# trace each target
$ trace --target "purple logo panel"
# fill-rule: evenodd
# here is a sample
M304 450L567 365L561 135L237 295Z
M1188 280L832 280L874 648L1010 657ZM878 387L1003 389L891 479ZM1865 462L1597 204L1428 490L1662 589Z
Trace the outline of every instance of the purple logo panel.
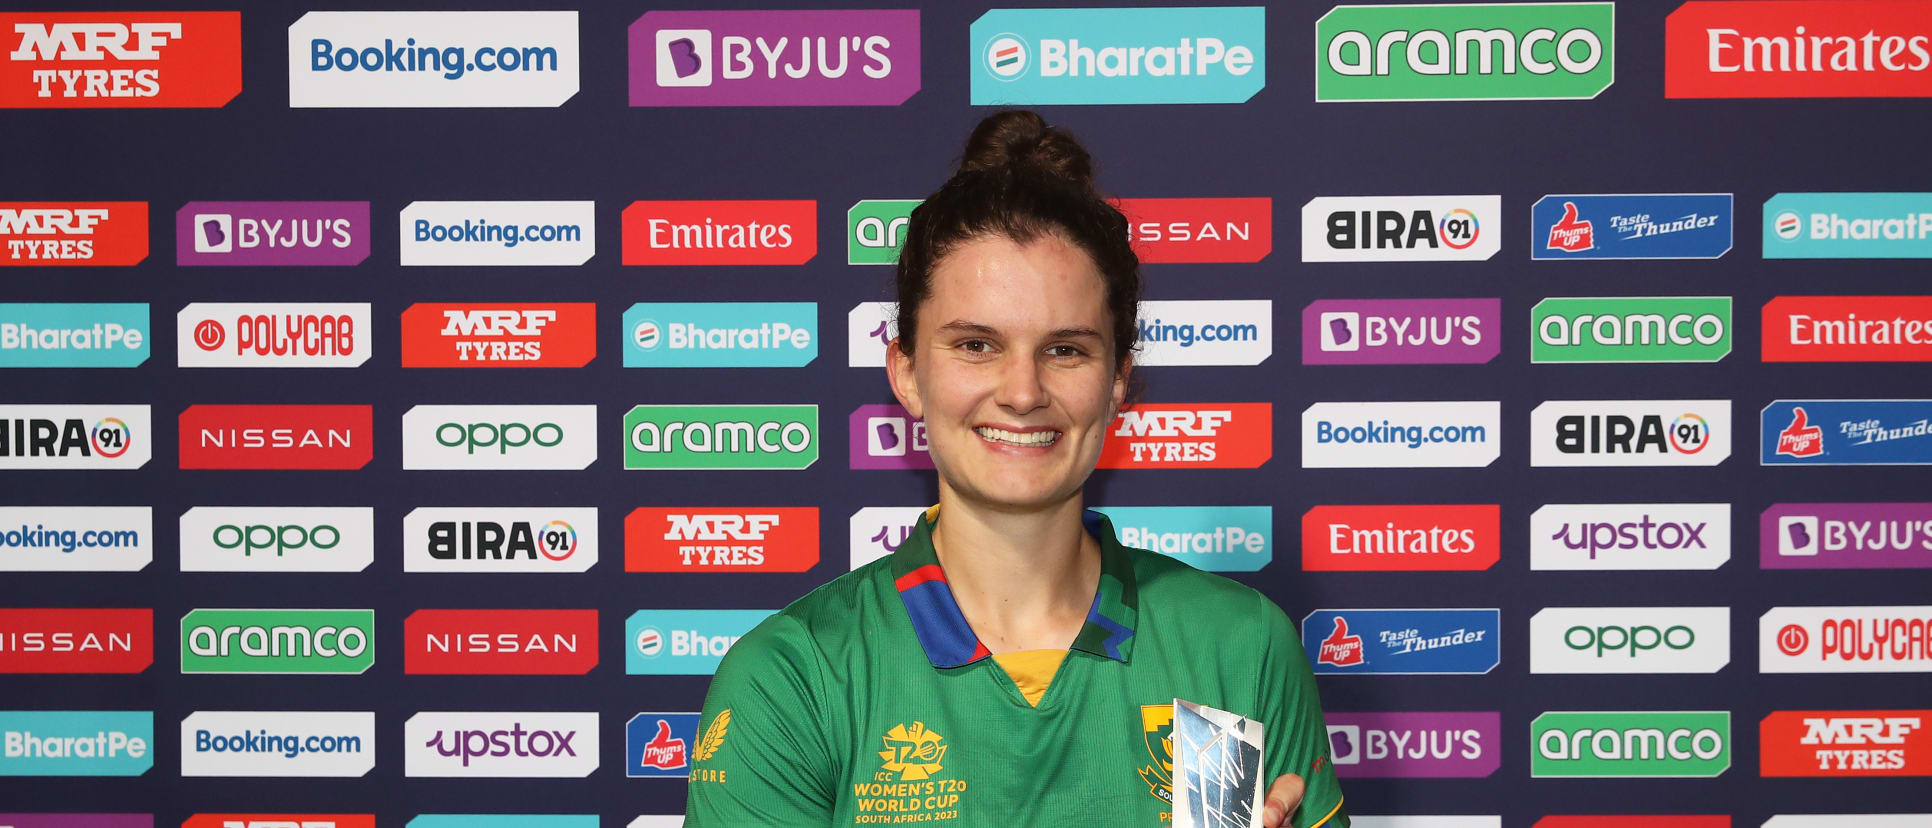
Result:
M369 256L370 202L190 202L176 212L177 266L353 266L361 263Z
M0 825L12 828L153 828L154 820L151 814L60 813L30 814L26 813L0 813Z
M1308 365L1418 364L1484 364L1496 358L1500 352L1501 322L1501 300L1494 298L1471 299L1419 299L1317 300L1302 312L1302 363Z
M1776 503L1762 513L1760 522L1761 564L1762 569L1859 569L1932 568L1932 503Z
M850 417L850 466L854 469L934 469L928 450L926 429L923 421L911 417L905 409L895 404L861 405Z
M629 85L631 106L889 106L901 104L921 88L920 25L918 10L819 10L815 11L653 11L645 14L629 27Z
M1381 778L1481 778L1490 776L1500 768L1501 730L1499 712L1395 713L1330 713L1325 714L1332 758L1338 777Z

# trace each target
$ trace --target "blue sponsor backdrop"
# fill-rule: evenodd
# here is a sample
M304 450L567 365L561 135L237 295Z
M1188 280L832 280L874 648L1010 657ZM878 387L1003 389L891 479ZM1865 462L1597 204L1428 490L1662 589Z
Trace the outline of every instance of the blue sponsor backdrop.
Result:
M1656 195L1547 195L1533 204L1529 247L1533 259L1716 259L1734 248L1731 194L1660 194Z
M1760 460L1766 465L1932 465L1932 400L1879 399L1875 400L1776 400L1761 411Z
M1497 609L1345 609L1315 611L1302 620L1303 644L1317 674L1380 674L1403 675L1440 674L1486 674L1500 662L1500 619Z

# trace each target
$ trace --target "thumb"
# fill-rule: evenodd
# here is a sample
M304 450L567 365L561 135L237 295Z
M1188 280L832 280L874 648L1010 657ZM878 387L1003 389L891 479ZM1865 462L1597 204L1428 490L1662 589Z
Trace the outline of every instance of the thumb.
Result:
M1794 420L1791 425L1791 429L1796 430L1801 430L1805 428L1807 424L1807 416L1803 407L1796 407L1794 410Z
M1305 784L1301 777L1295 774L1284 774L1274 780L1267 794L1263 822L1264 828L1279 828L1287 824L1288 818L1299 805L1305 792Z
M1578 212L1574 202L1565 201L1564 206L1564 215L1559 223L1565 225L1573 224L1577 222Z

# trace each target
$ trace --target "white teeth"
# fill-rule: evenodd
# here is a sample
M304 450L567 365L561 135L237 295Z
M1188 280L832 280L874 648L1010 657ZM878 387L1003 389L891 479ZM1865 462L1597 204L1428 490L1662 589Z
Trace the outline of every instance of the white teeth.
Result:
M1042 431L1019 433L992 427L976 427L975 432L984 439L990 441L1014 445L1031 446L1042 446L1054 444L1060 436L1059 431Z

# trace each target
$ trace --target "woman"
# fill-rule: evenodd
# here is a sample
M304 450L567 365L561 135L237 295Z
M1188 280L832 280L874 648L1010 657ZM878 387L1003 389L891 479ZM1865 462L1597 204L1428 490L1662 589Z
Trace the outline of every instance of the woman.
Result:
M1279 608L1254 590L1157 554L1120 546L1106 517L1083 510L1082 488L1096 466L1107 428L1127 397L1137 335L1138 272L1124 217L1094 191L1087 154L1072 138L1029 112L1004 112L985 119L972 134L958 173L913 212L898 266L899 336L888 348L888 377L899 402L926 425L940 496L893 555L827 583L757 627L731 648L710 688L695 748L686 825L696 828L919 823L950 825L1167 825L1171 820L1171 703L1177 698L1251 717L1265 725L1266 825L1347 827L1310 669L1291 624Z

